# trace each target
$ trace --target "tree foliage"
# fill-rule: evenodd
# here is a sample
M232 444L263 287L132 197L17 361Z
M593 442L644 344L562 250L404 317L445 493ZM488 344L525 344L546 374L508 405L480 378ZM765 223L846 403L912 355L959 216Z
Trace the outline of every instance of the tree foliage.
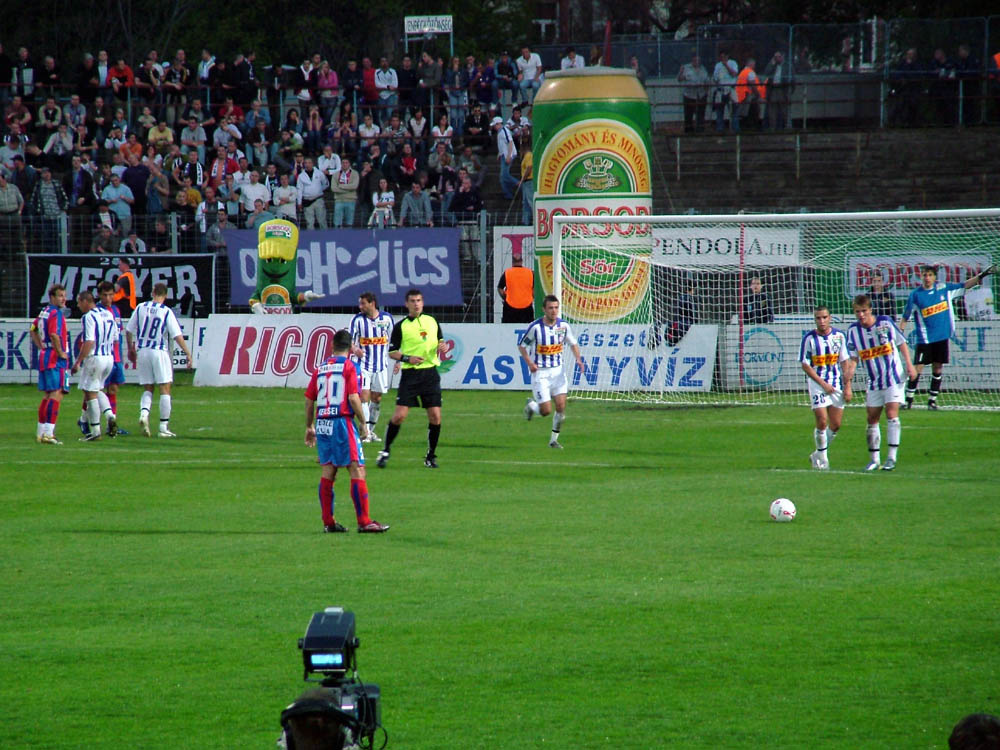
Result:
M203 46L227 60L239 51L257 50L259 63L297 64L306 55L318 51L339 70L350 57L390 55L397 63L403 52L403 16L441 13L446 5L454 17L456 54L484 54L516 49L537 37L534 0L455 0L447 5L437 0L338 0L333 4L316 0L247 0L241 3L189 0L42 0L20 3L16 12L5 14L2 41L10 54L19 46L27 46L35 59L50 53L65 67L74 67L82 53L105 49L137 66L150 48L159 50L161 58L170 59L177 48L187 49L189 59L196 60ZM615 34L660 31L669 34L708 23L837 23L872 18L953 18L997 14L995 0L792 0L599 0L596 6L587 0L571 0L571 19L586 19L587 23L571 22L573 42L592 35L609 19ZM411 39L410 52L419 52L424 46L445 57L449 51L447 36L429 40Z
M70 0L45 0L21 5L17 13L6 14L2 41L8 54L25 45L35 59L50 53L64 66L74 67L83 53L104 49L136 66L149 49L158 49L161 58L170 59L178 47L187 50L189 60L196 60L202 48L207 48L222 59L231 59L236 53L255 49L262 64L276 62L292 64L317 51L339 68L349 59L367 55L376 59L386 52L397 61L404 51L403 16L442 13L442 4L437 0L339 0L333 4L316 0L253 0L241 3L201 2L194 0L92 0L86 3ZM456 54L484 54L519 45L524 39L530 39L532 10L529 0L455 0L450 10L454 17ZM410 49L419 51L425 45L444 57L450 52L447 36L431 40L411 39Z

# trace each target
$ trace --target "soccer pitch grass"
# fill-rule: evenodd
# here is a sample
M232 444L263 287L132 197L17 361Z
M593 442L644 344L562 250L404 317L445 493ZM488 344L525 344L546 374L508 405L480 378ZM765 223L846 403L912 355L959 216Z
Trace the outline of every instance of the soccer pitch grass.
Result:
M412 410L384 471L368 455L372 516L393 528L386 535L357 535L346 476L337 477L337 517L352 533L323 535L316 496L319 469L303 441L303 400L300 390L195 389L184 375L174 393L173 440L145 439L137 434L138 388L124 388L119 417L131 436L86 445L77 441L78 390L65 400L57 432L65 446L40 446L33 439L38 393L30 386L0 386L2 473L2 649L0 746L23 748L274 748L280 711L305 688L297 642L314 611L337 604L357 613L360 678L379 684L390 748L944 748L953 723L970 711L1000 712L1000 518L997 451L1000 417L992 413L905 411L898 470L865 475L864 410L851 407L831 452L832 472L811 471L812 416L800 408L652 409L571 400L560 452L547 448L550 419L524 420L522 393L446 392L438 471L423 468L427 420ZM767 506L778 495L794 499L799 517L791 524L770 523Z

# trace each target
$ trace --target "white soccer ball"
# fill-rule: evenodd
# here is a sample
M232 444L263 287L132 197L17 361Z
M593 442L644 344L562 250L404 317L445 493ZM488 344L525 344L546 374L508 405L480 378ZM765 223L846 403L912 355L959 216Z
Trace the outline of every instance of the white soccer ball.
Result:
M793 502L786 498L778 498L771 503L770 508L770 516L773 521L780 522L790 522L796 518L796 508Z

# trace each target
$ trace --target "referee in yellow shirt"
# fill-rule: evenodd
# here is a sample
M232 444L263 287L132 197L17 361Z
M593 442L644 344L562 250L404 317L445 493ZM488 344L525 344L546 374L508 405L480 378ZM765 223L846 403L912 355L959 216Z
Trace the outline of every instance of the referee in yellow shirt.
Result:
M385 468L390 456L391 447L410 408L420 406L426 410L428 418L428 449L424 461L426 468L439 468L436 459L436 450L441 428L441 392L440 377L437 368L440 364L440 357L446 350L440 327L432 316L423 314L424 301L421 291L415 288L407 291L405 301L408 315L394 327L389 346L389 357L400 362L402 371L397 393L396 406L386 433L384 449L379 452L376 464L378 468Z

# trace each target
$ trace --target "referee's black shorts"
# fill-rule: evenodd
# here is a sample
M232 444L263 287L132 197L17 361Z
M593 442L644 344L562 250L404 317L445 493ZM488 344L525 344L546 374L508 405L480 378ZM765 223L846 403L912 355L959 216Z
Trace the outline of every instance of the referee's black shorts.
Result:
M441 392L440 376L436 367L420 368L419 369L407 368L402 369L396 400L396 405L410 407L421 407L425 409L432 407L440 407L442 403Z
M949 342L947 338L940 341L929 343L916 345L914 356L914 364L924 365L937 363L946 364L949 362Z

